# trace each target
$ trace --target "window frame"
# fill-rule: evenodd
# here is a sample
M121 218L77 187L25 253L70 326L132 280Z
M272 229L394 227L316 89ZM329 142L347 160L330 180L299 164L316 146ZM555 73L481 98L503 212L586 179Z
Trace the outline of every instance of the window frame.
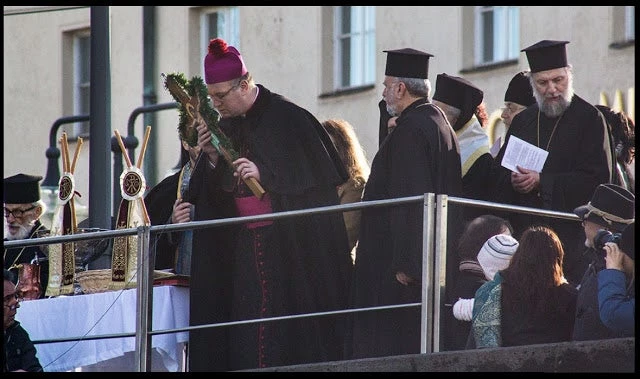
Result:
M72 62L73 76L72 104L74 115L90 115L90 109L91 59L91 34L90 29L86 30L80 30L73 32L72 37L73 63ZM86 138L90 137L90 123L88 121L74 123L72 129L69 133L69 139L75 140L79 137ZM81 44L83 39L87 39L87 45L82 48Z
M241 51L239 33L239 6L233 6L231 7L225 7L207 8L203 9L200 15L200 39L199 43L201 55L201 62L203 62L208 52L208 46L211 39L218 38L224 39L227 44L235 47ZM211 32L211 17L215 14L218 19L217 29L214 36ZM202 77L204 78L204 67L202 64L200 68Z
M475 34L474 66L481 66L494 65L499 63L518 59L520 52L520 6L475 6ZM491 36L487 36L485 25L485 17L488 13L492 13ZM487 59L486 55L487 51L485 44L488 37L491 37L491 58Z
M624 35L625 41L635 41L635 6L624 6L624 24L625 28L624 31Z
M334 68L333 83L333 90L337 92L375 84L376 76L375 58L376 24L376 6L333 6L333 64ZM349 31L343 32L344 14L348 9L349 13ZM345 61L345 50L343 43L349 42L349 59ZM344 71L348 69L348 73Z

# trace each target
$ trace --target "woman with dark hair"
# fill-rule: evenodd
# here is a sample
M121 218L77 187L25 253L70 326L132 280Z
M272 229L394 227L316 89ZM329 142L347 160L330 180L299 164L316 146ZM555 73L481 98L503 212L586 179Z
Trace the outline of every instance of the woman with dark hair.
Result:
M476 293L473 312L472 329L473 337L476 347L512 346L569 341L572 333L576 304L577 290L567 282L563 272L564 251L560 240L553 230L545 226L532 226L525 230L519 241L519 245L508 267L495 275L494 280L481 286Z

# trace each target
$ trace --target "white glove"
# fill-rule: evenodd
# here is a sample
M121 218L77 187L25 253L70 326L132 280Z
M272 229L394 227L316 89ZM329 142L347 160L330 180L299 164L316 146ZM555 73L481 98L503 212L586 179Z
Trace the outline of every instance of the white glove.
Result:
M474 303L474 298L468 299L459 298L459 299L453 306L453 313L455 318L462 321L472 321L472 315Z

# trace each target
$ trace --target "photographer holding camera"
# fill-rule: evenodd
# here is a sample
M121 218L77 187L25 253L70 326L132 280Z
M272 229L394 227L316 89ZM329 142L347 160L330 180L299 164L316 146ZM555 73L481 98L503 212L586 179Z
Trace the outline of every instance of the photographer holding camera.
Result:
M620 237L619 242L606 242L603 247L605 253L606 269L601 270L598 274L598 296L599 312L602 323L615 333L619 333L621 337L630 337L635 336L635 247L635 222L625 228Z
M621 186L610 184L602 184L597 187L588 204L578 207L574 211L582 220L585 236L585 243L586 249L584 253L591 261L578 286L578 294L574 327L572 335L572 340L594 340L623 337L625 335L617 330L608 328L601 320L598 299L599 272L607 268L609 264L605 258L621 240L621 232L635 221L635 195ZM627 233L633 234L633 225ZM614 258L610 257L606 259L613 263Z

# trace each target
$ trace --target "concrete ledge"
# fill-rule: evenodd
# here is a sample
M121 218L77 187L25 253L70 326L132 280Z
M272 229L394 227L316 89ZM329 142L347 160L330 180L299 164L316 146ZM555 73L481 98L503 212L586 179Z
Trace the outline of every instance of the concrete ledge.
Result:
M635 337L628 338L532 345L512 347L457 351L375 358L277 367L255 370L245 370L253 372L568 372L635 372Z

